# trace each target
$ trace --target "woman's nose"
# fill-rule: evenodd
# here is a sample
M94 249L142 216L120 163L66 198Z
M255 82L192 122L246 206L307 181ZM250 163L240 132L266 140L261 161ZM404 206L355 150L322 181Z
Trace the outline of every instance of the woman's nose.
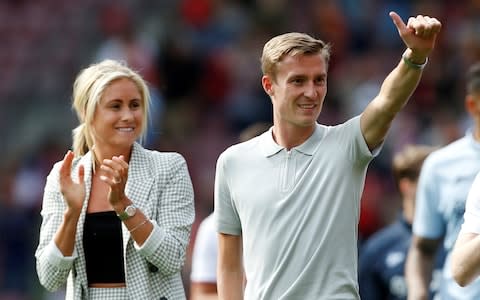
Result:
M131 109L127 108L122 110L122 120L129 120L133 119L133 111Z

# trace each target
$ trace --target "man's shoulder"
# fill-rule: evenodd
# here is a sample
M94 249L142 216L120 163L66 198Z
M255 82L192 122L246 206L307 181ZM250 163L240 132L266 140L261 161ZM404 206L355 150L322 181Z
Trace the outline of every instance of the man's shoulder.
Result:
M261 153L262 138L260 135L249 140L232 145L222 152L220 156L226 159L239 159L248 155L260 155Z
M469 155L468 154L475 150L476 147L472 147L472 141L466 137L463 137L452 142L434 151L429 155L425 161L426 165L436 164L455 163L460 159L468 159Z

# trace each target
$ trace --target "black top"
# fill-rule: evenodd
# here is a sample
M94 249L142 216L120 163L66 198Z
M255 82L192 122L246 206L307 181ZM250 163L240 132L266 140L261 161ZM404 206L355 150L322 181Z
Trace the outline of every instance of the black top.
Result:
M103 212L87 213L85 219L84 226L83 243L86 262L86 271L89 284L96 283L124 283L125 279L123 245L121 222L114 211L107 211Z

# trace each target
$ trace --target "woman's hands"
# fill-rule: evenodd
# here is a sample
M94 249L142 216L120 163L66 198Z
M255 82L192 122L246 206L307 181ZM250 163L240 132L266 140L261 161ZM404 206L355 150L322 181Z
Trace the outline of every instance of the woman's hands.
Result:
M65 200L68 207L68 210L77 214L80 214L83 204L85 197L86 192L84 180L84 166L80 164L78 171L78 182L74 182L71 175L71 169L72 163L74 156L73 152L69 150L66 154L61 165L59 173L59 178L60 190Z
M124 155L114 156L113 155L112 159L104 159L100 167L101 172L102 170L102 175L100 175L100 180L104 182L110 186L110 190L108 194L108 199L113 208L120 204L125 197L125 187L128 177L128 163L124 159Z
M59 185L60 183L60 190L68 207L68 210L77 214L80 214L86 194L86 190L84 180L84 166L80 164L78 171L78 181L73 181L71 174L72 163L74 156L73 152L69 150L64 157L60 170ZM108 195L108 200L114 209L125 197L125 187L128 177L128 164L124 159L124 155L111 157L113 159L104 159L100 166L101 174L99 179L111 187Z

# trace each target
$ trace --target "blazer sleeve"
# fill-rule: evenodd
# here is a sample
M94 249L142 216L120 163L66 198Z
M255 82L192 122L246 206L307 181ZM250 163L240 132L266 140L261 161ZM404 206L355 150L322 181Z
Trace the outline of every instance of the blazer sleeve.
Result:
M167 172L165 184L161 184L161 175L158 175L159 190L156 195L157 214L156 219L152 222L154 226L153 231L145 243L140 248L136 243L135 246L142 256L143 256L152 264L159 268L160 272L165 275L170 275L178 272L182 270L186 257L186 253L190 238L191 228L195 216L193 187L185 159L180 154L174 153L156 153L160 155L154 159L157 160L163 155L169 158L167 165L157 162L154 166L158 169L154 174L161 172Z
M62 221L65 208L65 204L59 188L59 170L60 164L56 163L47 178L44 193L41 213L42 221L40 232L39 243L35 253L37 274L40 282L47 290L53 291L58 289L64 285L67 280L68 275L73 265L73 261L72 257L63 257L57 254L53 239Z

